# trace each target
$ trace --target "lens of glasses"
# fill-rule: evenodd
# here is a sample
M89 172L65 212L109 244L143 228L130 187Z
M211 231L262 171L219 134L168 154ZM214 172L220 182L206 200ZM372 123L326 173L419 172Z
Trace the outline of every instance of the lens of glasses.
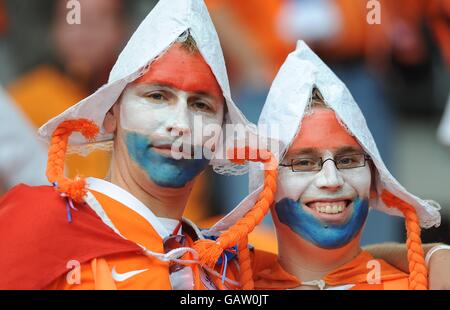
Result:
M321 158L298 158L300 159L296 159L292 160L292 167L293 171L319 171L321 168Z
M295 172L306 172L319 171L322 169L323 163L329 160L333 161L338 169L349 169L361 167L365 166L366 156L365 154L346 154L342 155L338 155L333 159L327 159L323 161L321 157L315 158L301 158L295 159L291 161L292 169Z
M343 155L337 156L335 158L335 163L337 168L340 169L349 169L353 168L362 167L365 165L365 155L363 154L345 154L347 155Z

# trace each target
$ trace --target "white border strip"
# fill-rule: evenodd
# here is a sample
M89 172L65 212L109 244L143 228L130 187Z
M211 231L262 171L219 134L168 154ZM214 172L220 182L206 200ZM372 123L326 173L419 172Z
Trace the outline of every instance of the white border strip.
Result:
M156 231L162 239L170 235L170 234L161 222L151 210L147 207L139 200L131 194L120 187L107 181L96 178L90 177L86 178L86 182L88 189L102 193L113 199L126 206L137 213L147 221Z

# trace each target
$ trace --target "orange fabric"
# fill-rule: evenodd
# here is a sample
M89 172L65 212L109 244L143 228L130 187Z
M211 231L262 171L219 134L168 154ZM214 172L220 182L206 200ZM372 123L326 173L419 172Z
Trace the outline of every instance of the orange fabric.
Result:
M224 8L229 10L235 20L251 42L258 50L265 54L271 62L272 72L274 76L290 51L295 47L295 42L287 42L281 38L277 32L276 27L277 18L281 7L284 1L282 0L266 0L262 1L258 0L207 0L206 2L210 11L219 10Z
M237 21L259 49L265 52L273 62L274 72L276 72L284 61L289 52L294 48L295 42L287 42L281 38L277 32L277 20L281 7L288 1L284 0L267 0L263 1L255 0L248 0L244 1L236 0L211 0L206 2L211 10L219 10L224 7L230 9L234 15ZM383 28L377 25L369 25L366 21L366 16L368 12L365 1L343 0L334 1L341 16L342 26L342 31L332 39L326 42L327 47L323 46L321 50L326 53L328 58L343 59L364 56L367 49L367 42L375 37L379 38Z
M10 85L9 90L11 96L20 108L36 127L40 127L46 122L59 114L88 95L87 91L75 82L51 66L43 65L32 71ZM67 167L67 175L72 178L79 174L102 178L106 176L109 167L110 153L103 151L96 151L85 157L74 155L68 156L66 161Z
M92 260L91 264L92 272L94 279L95 286L95 290L116 290L117 288L112 277L109 266L105 259L101 258Z
M54 188L49 186L40 186L32 187L21 184L15 187L2 197L0 201L0 234L2 238L0 245L0 289L42 289L69 271L68 263L75 260L81 264L90 261L94 258L122 253L137 253L141 251L137 245L118 236L98 218L92 210L81 204L74 204L78 211L71 210L72 220L69 224L66 202Z
M115 286L118 290L129 289L155 289L170 290L171 286L169 278L168 263L159 261L155 258L145 256L139 253L135 254L122 254L98 258L94 261L88 262L81 265L81 283L74 285L68 284L65 280L65 276L61 277L49 286L47 289L74 289L78 290L107 289L114 289ZM99 192L91 191L102 206L108 216L124 237L142 245L153 252L163 253L163 246L161 238L150 224L138 214L124 205ZM122 282L114 282L111 275L112 267L120 274L131 271L148 269L148 272L142 272ZM198 268L193 268L193 275L196 289L207 289L200 279L200 273ZM237 274L237 270L230 268L227 273L227 276L233 279L233 273ZM187 235L188 246L193 246L193 240ZM191 254L186 254L184 259L192 259Z
M380 259L376 259L380 263L381 281L381 285L372 285L367 283L367 275L370 271L367 267L367 263L372 260L376 260L367 252L363 251L351 261L326 275L323 279L327 285L332 286L351 284L356 284L351 290L366 289L408 289L408 275L398 270ZM255 286L256 289L290 289L295 288L301 285L301 281L294 276L286 272L281 266L278 261L278 257L274 254L258 251L256 251L253 257L253 267Z
M353 260L343 266L332 272L326 275L324 279L326 283L332 286L341 285L350 283L359 284L363 284L367 282L367 274L369 270L367 267L367 263L375 258L367 252L363 251ZM381 271L381 281L400 279L398 278L407 278L407 274L403 273L382 260L376 260L380 263Z
M343 59L363 56L365 53L365 46L367 38L367 32L376 30L374 27L369 28L366 19L367 10L365 7L367 2L365 1L341 0L336 0L335 2L341 16L342 26L342 31L330 40L326 42L327 47L326 50L328 58Z

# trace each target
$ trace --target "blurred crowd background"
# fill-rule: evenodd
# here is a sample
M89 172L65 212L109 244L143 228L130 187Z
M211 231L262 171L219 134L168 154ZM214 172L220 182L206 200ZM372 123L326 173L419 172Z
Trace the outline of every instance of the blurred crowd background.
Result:
M317 52L346 84L361 107L387 166L402 185L421 198L437 200L442 206L442 226L422 232L426 241L450 242L450 146L450 134L443 117L450 90L450 0L380 0L381 24L371 24L367 22L369 0L206 0L220 37L226 60L234 99L250 121L256 122L273 78L289 52L293 50L298 39L303 39ZM135 28L158 1L154 0L81 0L81 25L69 25L66 19L68 12L66 0L0 0L0 86L0 148L0 195L17 183L45 184L46 147L35 139L35 130L48 120L90 94L105 82L118 54ZM247 193L247 177L222 177L208 170L196 185L187 210L188 217L207 226L238 204ZM363 244L387 241L404 241L403 221L372 210L363 237ZM87 176L106 177L110 154L98 151L85 158L73 154L67 161L67 175L72 176L78 173ZM275 244L269 217L253 237L253 244L274 251Z

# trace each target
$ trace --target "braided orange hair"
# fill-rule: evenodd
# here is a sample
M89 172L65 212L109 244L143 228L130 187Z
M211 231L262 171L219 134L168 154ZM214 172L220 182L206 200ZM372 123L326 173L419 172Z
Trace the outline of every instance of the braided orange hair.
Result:
M406 243L407 247L407 256L409 264L409 290L426 290L428 287L428 272L426 266L421 241L420 234L421 228L420 230L419 220L415 208L403 200L395 196L388 191L384 190L381 195L383 201L389 208L397 208L404 214L407 233L407 239Z
M249 290L254 288L253 281L253 276L249 250L248 249L248 234L252 232L255 226L259 224L267 213L274 200L277 184L277 162L275 158L269 151L258 149L256 159L249 158L250 150L247 146L245 149L245 160L236 160L232 160L234 163L241 164L246 160L250 161L266 163L264 185L262 192L259 195L256 203L246 214L243 218L220 235L216 241L208 240L200 240L195 243L193 248L199 253L199 258L200 264L213 268L223 251L238 244L239 281L242 289ZM235 149L234 152L239 151Z
M83 198L86 192L85 185L85 179L80 176L76 176L74 180L67 178L64 174L64 165L68 142L69 138L73 131L80 132L88 141L93 140L99 131L98 126L92 121L85 119L78 119L74 120L67 120L61 123L53 132L48 153L48 157L46 173L49 182L55 184L58 191L65 194L74 201L79 203L83 201Z

